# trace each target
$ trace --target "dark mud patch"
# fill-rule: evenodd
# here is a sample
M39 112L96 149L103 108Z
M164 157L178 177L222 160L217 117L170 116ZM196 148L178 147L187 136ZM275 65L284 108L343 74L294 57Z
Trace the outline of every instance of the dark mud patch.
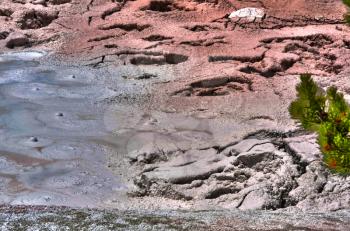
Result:
M50 25L52 21L58 18L58 12L52 11L41 11L32 9L25 12L23 14L20 18L19 16L18 23L19 25L22 30L33 29L38 29Z
M53 5L57 5L66 4L72 2L72 0L48 0L49 3Z
M160 35L158 34L153 34L155 35L150 35L142 39L144 39L144 40L152 42L157 41L161 41L173 39L173 37Z
M216 37L205 39L193 40L189 40L180 42L181 45L196 46L211 46L217 44L227 44L227 43L224 36L214 36Z
M310 46L320 48L326 46L324 45L329 45L333 43L334 42L332 38L328 35L322 34L313 34L315 35L301 36L279 37L271 38L264 39L260 41L262 43L269 44L273 42L278 43L285 42L283 41L289 40L296 41L300 41Z
M203 32L215 30L220 30L220 28L219 27L207 24L197 24L193 25L190 25L184 26L184 28L190 31L195 32Z
M117 12L118 12L122 9L122 5L120 4L117 5L112 7L111 7L107 9L101 14L101 18L104 20L108 17L112 15Z
M13 10L5 8L0 8L0 16L5 17L9 17L13 14Z
M128 23L116 23L118 24L105 25L98 28L101 30L108 30L119 29L130 32L135 30L140 32L152 26L147 24Z
M185 4L179 4L179 2L178 1L170 0L151 0L148 5L145 6L140 9L140 10L144 11L148 10L149 11L160 12L164 13L165 12L169 12L177 10L182 11L186 11L195 10L193 9L187 8Z
M172 53L164 53L166 54L158 55L137 55L133 57L130 59L130 63L134 65L156 65L173 64L177 64L188 61L188 57L184 55Z
M264 59L265 53L262 53L262 54L251 56L239 56L225 55L212 55L208 57L208 61L211 62L222 62L233 61L246 62L250 62L252 63L261 61Z
M243 77L223 76L224 77L219 77L207 79L202 80L191 83L187 88L177 91L172 95L176 96L221 96L226 95L237 92L248 91L253 91L252 84L253 84L251 80Z
M1 33L0 31L0 40L6 39L9 35L10 33L6 31L2 31Z

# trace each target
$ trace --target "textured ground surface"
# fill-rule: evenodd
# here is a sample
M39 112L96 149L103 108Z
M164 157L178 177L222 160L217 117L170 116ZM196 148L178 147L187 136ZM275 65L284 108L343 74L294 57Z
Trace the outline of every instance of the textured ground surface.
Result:
M199 212L177 211L125 211L107 210L103 211L95 210L77 210L61 207L48 207L32 206L28 207L18 206L14 207L2 206L0 209L0 226L2 230L66 230L211 230L215 231L244 230L264 230L268 231L275 230L302 230L343 231L348 230L348 225L350 221L349 212L345 211L325 215L318 213L311 214L280 212L256 211L245 212L237 211L205 211Z
M196 209L226 208L231 209L282 209L298 211L330 212L350 208L350 178L332 175L323 164L314 135L303 132L289 117L287 108L295 95L294 89L300 73L310 72L322 87L336 85L349 98L350 28L342 24L342 16L345 10L340 1L276 1L272 0L250 1L221 0L203 1L166 0L109 1L105 0L71 1L39 1L3 0L0 9L0 50L5 51L26 48L53 51L51 55L60 65L90 68L110 77L102 83L113 90L114 94L97 103L104 107L103 121L108 132L113 133L115 143L109 153L108 162L109 169L122 178L129 189L128 195L105 198L104 206L113 208ZM262 20L228 19L230 12L243 7L259 7L267 13Z

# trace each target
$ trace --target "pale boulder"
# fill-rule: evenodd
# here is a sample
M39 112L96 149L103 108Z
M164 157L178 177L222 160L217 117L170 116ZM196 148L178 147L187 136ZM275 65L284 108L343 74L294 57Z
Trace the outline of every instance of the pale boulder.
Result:
M259 19L262 20L265 16L265 11L262 9L250 7L246 8L243 8L233 12L229 15L230 20L231 19L239 19L243 18L247 20L252 21Z

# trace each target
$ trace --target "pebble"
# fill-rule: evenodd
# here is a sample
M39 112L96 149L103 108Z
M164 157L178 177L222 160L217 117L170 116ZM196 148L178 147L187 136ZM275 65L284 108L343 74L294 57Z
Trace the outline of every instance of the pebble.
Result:
M29 141L30 140L32 142L38 142L39 141L37 137L30 137Z
M32 4L37 5L44 5L45 7L46 3L46 0L35 0L31 1Z

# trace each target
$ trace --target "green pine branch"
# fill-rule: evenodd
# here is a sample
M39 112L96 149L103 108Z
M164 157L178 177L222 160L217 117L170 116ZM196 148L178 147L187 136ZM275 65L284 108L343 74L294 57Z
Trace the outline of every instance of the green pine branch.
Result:
M290 104L289 111L292 118L298 120L306 130L313 131L318 133L318 140L325 164L334 172L342 174L350 174L350 168L350 107L346 102L343 95L337 91L337 87L331 87L325 92L313 81L310 74L304 74L300 76L301 82L296 86L297 94L297 99Z
M291 104L289 110L291 115L293 119L298 119L306 130L316 131L321 123L326 117L325 110L325 105L326 99L322 91L316 84L312 79L310 74L304 74L300 76L301 82L296 86L297 91L297 95L298 99Z
M346 23L350 24L350 12L348 9L348 12L344 15L344 19ZM349 9L350 7L350 0L343 0L343 2Z

